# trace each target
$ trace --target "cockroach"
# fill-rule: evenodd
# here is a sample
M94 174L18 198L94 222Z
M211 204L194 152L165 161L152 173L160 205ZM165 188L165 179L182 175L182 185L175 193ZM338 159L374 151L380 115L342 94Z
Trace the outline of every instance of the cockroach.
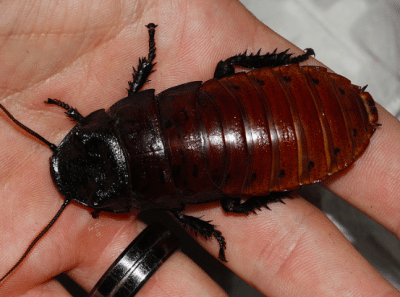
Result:
M349 80L322 67L299 66L300 62L307 60L315 51L306 49L304 54L294 57L288 51L250 54L246 52L229 58L217 64L213 79L204 82L196 81L170 88L156 95L154 89L140 91L154 70L156 51L154 37L156 25L150 22L147 26L149 35L149 55L140 59L137 69L133 68L133 81L129 82L128 95L111 106L108 111L100 109L84 117L74 108L56 99L49 99L44 103L56 105L66 110L66 115L77 123L57 147L19 122L0 104L2 109L13 122L48 146L53 152L50 167L52 179L65 200L58 213L30 245L20 259L0 280L4 280L25 258L36 243L52 226L70 201L74 200L95 210L93 216L101 212L125 213L134 208L140 210L161 209L170 211L181 224L207 238L214 236L219 242L219 259L225 261L225 238L211 223L182 213L186 204L196 204L220 200L225 212L242 213L246 214L275 201L281 201L281 197L301 186L319 182L351 165L366 148L378 122L378 116L374 101L366 89L351 84ZM249 68L248 72L236 72L234 67Z

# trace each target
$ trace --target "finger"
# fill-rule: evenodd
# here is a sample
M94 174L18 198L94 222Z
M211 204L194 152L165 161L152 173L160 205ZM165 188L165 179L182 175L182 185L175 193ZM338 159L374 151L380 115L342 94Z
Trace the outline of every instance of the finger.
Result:
M136 296L226 296L225 292L203 271L187 257L178 251L173 254L155 273L146 283ZM86 256L81 257L81 263L67 274L83 287L87 292L91 290L103 274L135 236L131 236L138 231L134 224L127 224L116 234L113 240L102 250L97 249L93 251L93 247L88 248ZM145 227L143 224L138 224L140 230ZM95 232L104 232L101 227ZM93 245L96 246L96 239ZM108 225L103 227L108 229ZM105 241L103 237L100 241Z
M267 296L332 296L334 291L336 296L342 296L350 292L354 296L397 296L397 291L373 269L370 265L353 247L322 212L301 198L285 199L286 204L278 203L271 204L271 212L264 209L256 214L252 214L248 216L224 214L219 207L212 208L206 214L197 207L195 212L190 211L190 215L199 216L204 215L204 220L212 220L225 237L227 243L226 256L228 261L227 266L247 282ZM207 250L214 255L218 254L216 241L205 241L201 238L197 238Z
M71 295L57 280L53 279L36 287L26 292L25 296L34 296L51 297L55 296L60 297L70 297ZM8 294L3 296L21 296L20 294L16 294L16 293L17 292L13 291Z
M399 197L400 187L400 155L399 151L400 143L400 124L398 120L378 105L379 121L383 126L377 128L365 153L347 170L337 176L334 176L325 183L330 190L350 203L392 232L398 237L400 236L400 220L398 215L400 211L400 201Z
M161 296L222 296L228 296L221 287L214 282L210 277L187 257L181 253L176 253L156 273L143 288L139 293L138 296L152 296L156 297Z

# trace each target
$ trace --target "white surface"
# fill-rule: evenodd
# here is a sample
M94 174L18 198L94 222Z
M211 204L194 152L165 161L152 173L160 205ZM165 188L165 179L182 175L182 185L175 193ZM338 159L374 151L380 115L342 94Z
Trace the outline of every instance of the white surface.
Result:
M369 84L368 90L375 100L387 108L391 113L396 115L400 109L400 0L257 0L242 0L241 2L263 22L275 31L301 48L313 48L316 53L316 58L336 72L348 78L355 84L363 86Z

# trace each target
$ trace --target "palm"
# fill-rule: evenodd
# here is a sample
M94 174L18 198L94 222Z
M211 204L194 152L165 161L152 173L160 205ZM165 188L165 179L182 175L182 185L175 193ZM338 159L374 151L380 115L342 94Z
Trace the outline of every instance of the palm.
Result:
M47 106L42 102L48 97L60 99L77 108L84 116L95 109L106 108L126 95L127 80L131 79L131 66L136 66L139 56L147 55L147 31L144 25L150 22L158 24L156 35L156 69L145 88L155 88L157 92L184 82L211 79L217 61L242 51L247 48L253 51L261 47L265 50L295 48L254 19L235 1L183 1L173 4L168 1L102 1L98 7L96 1L86 1L79 7L64 7L57 1L57 7L40 6L38 0L35 6L29 2L25 7L27 14L22 17L17 5L0 4L0 11L7 11L8 22L13 24L12 29L6 33L0 56L3 75L0 80L2 102L16 118L57 145L73 126L57 107ZM318 267L319 257L312 259L295 254L302 248L312 252L313 247L305 243L319 236L324 244L333 238L340 242L339 252L329 251L329 257L335 258L349 247L320 213L300 198L283 205L276 206L272 212L265 211L237 226L237 216L223 216L219 207L196 213L197 207L190 208L195 214L207 214L207 218L214 219L228 240L228 266L266 294L279 295L288 282L306 295L316 288L296 277L298 268L290 259L300 257L309 262L312 268ZM144 227L136 218L136 213L122 215L100 214L100 219L93 220L87 208L73 203L25 261L0 287L0 292L11 292L16 295L28 292L34 295L40 292L59 296L68 295L52 277L65 271L88 291L121 251ZM15 263L29 243L58 210L63 198L57 191L50 177L48 160L51 153L45 146L23 133L2 115L0 134L2 144L0 156L1 214L0 244L3 256L1 262L2 274ZM177 293L194 296L209 292L213 295L223 294L219 288L193 263L179 252L157 272L161 275L156 282L153 278L141 293L176 296ZM350 201L352 193L343 183L353 184L361 174L363 163L348 178L338 180L331 186ZM351 252L356 264L369 273L379 288L389 288L360 257ZM355 276L327 287L351 285ZM398 124L384 117L381 122L388 128ZM369 149L365 162L377 157ZM246 234L246 229L255 231L246 238L246 245L241 235ZM213 254L217 254L217 246L208 244ZM362 202L352 201L362 209L367 207ZM390 229L391 223L376 218ZM201 283L188 278L188 274L195 276ZM322 230L320 221L325 223L328 231ZM302 217L307 223L296 224ZM314 220L305 219L312 212ZM319 279L324 280L322 270L318 275ZM317 252L326 249L322 243ZM330 238L320 234L335 234ZM267 287L266 278L272 279ZM264 267L260 273L256 267ZM315 252L305 254L311 257ZM398 177L393 173L392 180Z

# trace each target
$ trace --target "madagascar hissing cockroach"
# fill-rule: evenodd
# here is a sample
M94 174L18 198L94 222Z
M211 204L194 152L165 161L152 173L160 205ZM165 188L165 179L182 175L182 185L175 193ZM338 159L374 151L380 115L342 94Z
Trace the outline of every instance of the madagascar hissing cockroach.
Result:
M196 81L170 88L156 95L153 89L139 92L153 71L156 48L154 38L156 24L147 24L149 35L149 54L140 60L137 69L133 68L133 81L129 83L128 96L113 104L107 112L103 108L84 117L74 108L56 99L47 99L46 104L54 104L66 110L66 115L77 123L57 147L19 122L1 104L0 106L12 121L50 147L53 152L50 169L53 180L65 201L59 212L31 244L21 258L0 281L4 280L23 260L36 243L53 224L72 199L93 209L95 215L102 211L118 213L128 212L133 208L140 210L155 209L169 210L180 223L207 238L214 236L220 244L219 258L225 262L225 238L210 222L182 214L185 205L221 200L223 211L246 214L267 205L301 186L318 182L345 168L355 161L366 148L377 124L378 116L373 99L363 88L353 85L345 77L327 72L327 68L297 65L315 53L309 48L304 54L294 57L286 52L261 54L239 54L217 64L213 79L205 82ZM249 72L235 73L235 67L250 68ZM242 203L241 198L249 198Z

